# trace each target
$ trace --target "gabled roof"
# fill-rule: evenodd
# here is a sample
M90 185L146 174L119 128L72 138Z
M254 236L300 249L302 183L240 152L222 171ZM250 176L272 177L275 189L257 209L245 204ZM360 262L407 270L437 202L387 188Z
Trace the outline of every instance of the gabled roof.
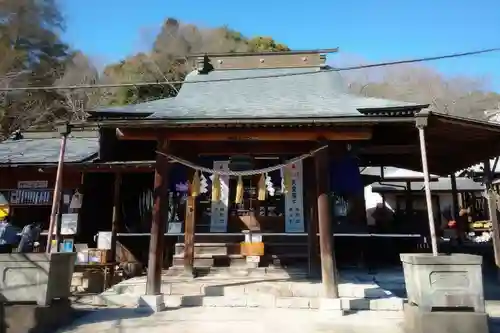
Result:
M313 118L362 116L370 110L393 109L409 108L417 111L425 106L412 103L365 97L348 94L339 73L325 67L309 67L307 68L274 68L215 70L206 74L201 74L196 70L187 75L185 82L176 97L120 107L103 108L95 111L106 113L149 114L149 119L206 119L229 118L247 119L264 118Z
M0 165L39 164L53 164L58 162L61 140L56 133L48 133L46 132L41 135L39 133L32 135L25 133L24 138L17 140L8 139L0 143ZM97 133L86 133L82 136L80 132L79 135L69 136L65 153L65 162L70 163L75 163L82 162L97 156L99 147L99 141Z

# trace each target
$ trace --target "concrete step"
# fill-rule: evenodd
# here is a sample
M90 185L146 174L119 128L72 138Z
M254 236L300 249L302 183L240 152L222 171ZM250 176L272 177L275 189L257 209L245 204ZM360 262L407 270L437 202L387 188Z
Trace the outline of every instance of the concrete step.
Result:
M368 299L346 298L342 298L334 300L327 300L329 304L328 307L323 306L325 300L320 298L298 297L279 297L264 294L262 295L227 296L179 295L164 295L164 301L165 305L170 308L189 307L235 307L258 308L286 308L310 310L316 310L320 309L331 310L359 311L402 312L404 301L400 298ZM94 298L94 305L113 307L133 307L137 306L140 296L118 295L108 293L104 293Z
M199 268L219 267L240 266L245 266L246 262L245 256L238 254L219 255L209 254L195 254L194 259L194 267ZM173 256L173 267L182 267L184 264L184 258L183 254L177 254Z
M321 308L322 298L294 297L278 297L271 295L249 295L241 297L219 296L179 296L171 295L165 297L165 304L169 307L185 307L192 306L215 307L248 307L271 308L317 309ZM338 303L337 308L331 308L331 310L358 311L403 311L403 300L399 298L370 299L342 298L334 301Z
M194 251L195 255L202 254L220 255L235 254L239 254L239 243L195 243L194 247ZM184 255L184 243L175 243L175 255Z
M265 242L265 250L266 254L277 255L299 256L302 254L307 253L307 243L273 242ZM195 254L210 254L215 255L240 254L240 243L195 243L194 250ZM184 251L184 243L175 243L175 255L183 255Z
M321 297L323 289L319 283L294 283L275 281L266 283L249 281L245 279L238 280L229 278L226 285L221 281L212 281L208 280L197 282L182 282L172 283L166 282L162 283L162 293L166 295L188 295L218 297L226 296L230 297L270 295L277 297L297 297L316 298ZM393 297L393 294L375 285L362 285L346 283L339 284L339 296L345 298L376 299L383 299ZM141 295L145 293L145 284L120 283L109 289L106 293L114 293L118 295L128 294L135 295Z

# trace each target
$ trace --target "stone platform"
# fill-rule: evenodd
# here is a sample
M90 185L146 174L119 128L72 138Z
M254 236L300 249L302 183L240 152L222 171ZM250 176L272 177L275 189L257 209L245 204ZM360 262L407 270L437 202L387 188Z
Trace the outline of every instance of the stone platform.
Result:
M341 282L339 286L340 300L326 302L322 297L322 284L316 280L309 280L300 275L292 274L284 270L268 269L243 270L238 271L232 270L219 270L204 277L194 278L186 278L165 274L162 278L162 291L166 306L173 308L198 306L207 307L226 307L320 309L327 307L332 310L359 311L367 310L378 311L402 311L404 299L397 296L388 289L383 288L375 282L373 277L362 274L345 273L341 275ZM146 277L137 277L120 283L98 296L97 302L110 306L124 306L131 307L136 305L140 296L145 293ZM400 288L401 284L393 283L394 287ZM386 283L386 288L392 283Z

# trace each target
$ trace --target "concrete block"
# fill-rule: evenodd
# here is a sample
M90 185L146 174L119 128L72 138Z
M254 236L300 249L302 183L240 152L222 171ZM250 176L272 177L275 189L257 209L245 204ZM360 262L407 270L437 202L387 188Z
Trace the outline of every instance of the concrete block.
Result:
M403 265L407 293L409 303L418 305L422 311L430 311L435 308L445 308L456 307L471 308L480 313L485 312L485 306L483 289L482 262L482 257L474 255L464 254L442 255L435 256L427 253L400 254Z
M141 295L137 309L138 311L151 312L159 312L165 310L166 307L164 301L164 295L159 294L161 295Z
M316 310L320 308L320 298L316 297L315 298L311 298L310 301L309 308L312 309L316 309Z
M343 304L342 299L338 298L334 299L335 298L319 298L319 309L322 310L343 310Z
M204 291L205 287L205 285L198 283L172 283L171 285L170 294L173 295L202 295Z
M437 312L429 312L420 310L418 307L407 304L404 308L404 320L406 332L411 333L439 333L443 332L464 333L489 333L488 316L486 313L469 312L447 312L443 311Z
M275 304L276 308L283 308L302 309L308 309L310 306L310 298L304 297L278 297L276 298L276 302Z
M243 286L235 286L213 285L205 285L203 288L203 294L206 296L244 296L245 294L245 287Z
M204 296L200 295L184 295L186 296L181 296L181 306L189 307L193 307L202 306L203 304L203 300Z
M359 311L370 310L370 299L364 298L343 298L341 299L342 309L343 309L347 311Z
M205 296L207 297L203 297L202 302L203 306L208 307L246 307L247 301L245 297L215 297Z
M312 283L292 283L291 282L290 287L291 296L298 297L319 297L321 292L321 288L320 284Z
M165 295L164 298L164 303L167 309L168 308L178 308L182 306L182 296L178 295Z
M72 308L70 302L64 301L53 301L50 306L38 306L34 304L0 304L0 332L5 333L22 333L31 332L35 333L42 332L59 332L62 327L68 325L72 322L76 310Z
M404 300L401 298L395 297L391 297L389 298L371 299L369 304L370 304L369 310L379 311L403 311L404 304Z
M324 319L328 320L331 318L336 318L341 317L343 316L345 312L342 308L342 303L341 299L337 299L319 298L319 312L320 310L323 318Z
M254 284L247 284L244 289L244 293L248 295L253 294L271 294L277 296L285 297L289 297L293 296L288 284L270 283L256 283Z
M254 295L246 295L247 303L247 307L269 308L275 308L276 306L276 297L273 295L260 294L260 295L252 294Z

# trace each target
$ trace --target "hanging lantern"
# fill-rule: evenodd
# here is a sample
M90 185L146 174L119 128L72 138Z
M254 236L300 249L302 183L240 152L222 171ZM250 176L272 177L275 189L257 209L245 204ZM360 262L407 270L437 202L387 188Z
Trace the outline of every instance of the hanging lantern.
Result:
M266 198L266 178L264 174L262 174L259 181L258 186L258 200L260 201L264 201Z
M243 201L243 194L244 190L243 181L241 176L238 176L238 180L237 184L235 202L237 204L241 204Z
M191 186L191 196L193 197L197 197L200 193L200 179L198 171L196 170L193 176L193 178Z
M212 197L211 195L212 202L219 202L221 199L221 190L220 175L216 173L213 175L212 186Z
M285 194L289 192L291 188L291 176L289 168L285 166L283 169L283 193L285 193Z

